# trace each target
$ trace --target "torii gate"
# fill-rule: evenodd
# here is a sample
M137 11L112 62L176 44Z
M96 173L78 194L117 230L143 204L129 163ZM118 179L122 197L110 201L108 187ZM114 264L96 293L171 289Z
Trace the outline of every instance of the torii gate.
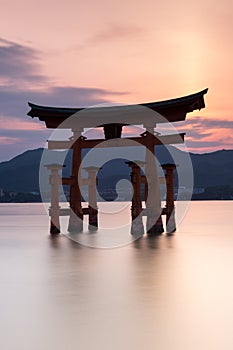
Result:
M166 164L162 166L165 173L167 191L165 208L161 209L161 201L158 195L159 181L155 160L149 156L154 153L154 145L183 143L185 133L160 136L154 134L155 122L152 117L144 116L142 108L148 108L163 117L157 121L158 123L184 121L187 113L205 108L204 95L208 92L208 88L197 93L183 97L159 102L154 102L135 105L90 108L61 108L41 106L29 103L31 109L28 114L32 118L36 117L45 123L47 128L71 128L74 137L65 141L48 141L48 148L53 150L58 149L72 149L72 174L70 178L64 178L60 179L59 172L63 166L56 164L51 164L47 166L51 173L50 177L51 191L51 202L50 213L51 219L50 234L55 235L60 233L59 215L70 215L68 232L81 232L83 228L83 215L89 215L89 229L94 229L98 227L98 212L96 198L96 175L99 169L95 167L89 167L85 169L88 174L88 179L79 179L79 172L82 161L82 149L95 147L104 141L103 139L87 139L82 136L83 128L103 127L105 138L108 142L108 147L131 146L135 142L146 147L145 172L146 176L141 175L140 162L136 161L126 162L131 168L131 180L134 191L131 210L132 222L131 234L144 232L141 215L142 209L141 186L145 185L145 195L146 209L142 214L147 216L147 234L152 235L162 234L163 230L161 215L166 214L166 229L168 234L174 232L176 228L174 212L174 176L175 164ZM59 202L59 185L61 184L70 186L70 209L60 209ZM146 131L138 137L121 138L123 126L142 124ZM82 208L82 197L80 187L83 183L88 185L88 194L89 208ZM149 193L157 193L156 197L147 194L149 186ZM84 117L80 116L79 112L84 113Z

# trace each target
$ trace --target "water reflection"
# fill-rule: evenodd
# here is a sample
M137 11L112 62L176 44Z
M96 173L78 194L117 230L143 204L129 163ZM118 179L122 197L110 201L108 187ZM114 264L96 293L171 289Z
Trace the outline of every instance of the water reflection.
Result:
M131 244L117 249L95 249L82 246L64 236L49 238L47 218L40 215L17 215L14 220L1 216L0 256L1 297L0 302L1 313L0 324L2 348L7 350L54 349L60 350L65 348L90 350L95 349L129 349L138 350L143 348L165 350L170 348L175 350L186 349L192 350L201 349L215 350L232 348L233 300L232 268L233 264L233 237L230 223L233 206L233 202L208 203L208 210L204 203L193 203L189 213L176 234L170 237L164 235L147 239L146 235ZM220 216L222 221L209 221Z

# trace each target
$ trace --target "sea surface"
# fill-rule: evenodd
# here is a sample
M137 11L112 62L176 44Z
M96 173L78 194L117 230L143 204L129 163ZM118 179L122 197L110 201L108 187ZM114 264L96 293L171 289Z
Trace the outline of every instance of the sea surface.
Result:
M0 349L5 350L93 350L169 350L233 350L233 201L203 201L191 203L176 233L171 238L164 235L154 238L143 237L130 243L113 248L93 248L82 245L70 239L65 234L53 239L48 235L49 219L41 204L0 204ZM98 232L90 234L95 238L98 247ZM115 218L118 222L124 218Z

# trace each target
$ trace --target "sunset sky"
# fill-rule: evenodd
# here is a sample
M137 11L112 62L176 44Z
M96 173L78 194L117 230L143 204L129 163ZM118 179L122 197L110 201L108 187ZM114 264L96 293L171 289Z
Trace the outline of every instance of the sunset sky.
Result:
M154 1L146 0L138 2L130 0L120 1L68 0L60 3L54 0L18 0L2 0L0 16L0 123L0 161L7 160L26 150L45 146L47 140L51 131L46 130L43 124L27 116L29 101L39 104L55 106L86 106L106 102L138 103L168 99L190 94L208 87L209 91L205 98L206 109L188 114L186 123L180 127L187 132L186 144L191 152L208 152L220 149L233 149L233 143L233 13L233 0L175 0Z

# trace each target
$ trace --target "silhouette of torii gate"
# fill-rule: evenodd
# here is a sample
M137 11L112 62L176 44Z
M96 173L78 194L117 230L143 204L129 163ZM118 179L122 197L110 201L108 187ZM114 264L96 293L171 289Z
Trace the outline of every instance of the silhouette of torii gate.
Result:
M71 128L74 137L65 141L48 141L48 148L52 150L59 149L72 149L72 177L60 179L59 171L63 168L58 164L51 164L46 166L50 171L51 198L50 217L51 215L50 234L55 235L60 233L60 227L59 216L64 215L70 215L68 232L81 232L83 228L83 215L89 215L89 229L96 229L98 225L98 213L96 195L96 176L99 168L93 167L86 168L88 179L79 179L79 171L82 161L82 149L95 147L104 141L103 139L87 139L82 136L83 128L103 127L105 138L108 142L108 147L130 146L132 141L146 147L145 172L146 176L142 175L140 167L142 163L137 160L126 162L131 169L131 180L134 192L133 192L131 213L132 221L131 233L144 233L141 214L142 208L141 186L145 185L145 196L146 208L142 214L147 216L147 234L152 235L160 234L164 231L161 216L166 214L166 230L168 234L176 231L174 199L174 176L175 164L162 164L166 180L166 207L161 210L161 202L159 196L153 196L154 192L158 191L159 180L155 163L150 157L150 152L154 155L154 145L183 143L185 133L160 136L154 134L155 122L150 116L144 117L142 108L147 108L164 117L157 122L171 122L184 121L187 113L205 108L204 95L208 92L208 88L197 93L179 98L158 102L145 103L137 105L132 105L90 108L65 108L41 106L29 103L31 109L27 114L33 118L35 117L44 122L47 128ZM70 209L61 209L59 205L59 187L61 183L70 186ZM138 137L121 138L123 126L142 124L146 131ZM82 198L80 185L88 184L88 208L82 208ZM79 112L84 113L84 117L80 116ZM150 195L152 191L152 196L148 195L148 187Z

